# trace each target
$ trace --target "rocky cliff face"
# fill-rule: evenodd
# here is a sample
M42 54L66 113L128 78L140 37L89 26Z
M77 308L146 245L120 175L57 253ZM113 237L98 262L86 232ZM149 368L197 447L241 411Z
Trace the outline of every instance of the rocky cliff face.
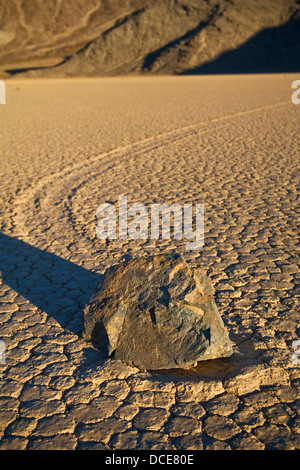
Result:
M51 0L44 2L37 0L0 0L0 69L43 67L53 64L61 63L66 57L71 57L93 40L114 26L117 22L150 3L155 3L148 0L75 0L70 1L64 0Z
M7 0L0 0L0 41L1 47L0 62L2 71L22 71L22 76L105 76L131 74L159 74L261 72L298 71L300 48L300 10L297 0L246 0L148 0L104 0L100 2L95 0L67 2L63 0L41 3L37 0L14 2Z

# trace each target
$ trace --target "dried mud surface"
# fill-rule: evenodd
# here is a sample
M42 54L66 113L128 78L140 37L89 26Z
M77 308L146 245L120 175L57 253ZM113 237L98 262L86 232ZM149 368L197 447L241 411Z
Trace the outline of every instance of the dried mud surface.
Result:
M0 364L0 449L300 449L299 404L300 368L292 359L292 344L299 336L298 196L299 192L299 107L291 103L291 82L298 77L288 75L89 79L15 81L7 83L7 104L0 107L1 137L1 237L0 338L6 345L6 364ZM83 325L82 310L104 270L125 257L164 252L170 248L182 253L190 264L204 268L213 281L216 301L234 348L233 357L201 363L188 370L144 372L102 355L81 337ZM127 195L129 205L136 202L148 205L154 202L205 204L205 245L200 251L185 251L185 240L115 240L105 243L96 238L96 208L105 201L117 204L119 195Z
M71 0L53 0L49 2L13 0L0 0L0 76L7 77L29 78L45 77L49 78L139 75L153 75L236 73L295 73L299 71L299 35L300 9L298 0L246 0L123 0Z

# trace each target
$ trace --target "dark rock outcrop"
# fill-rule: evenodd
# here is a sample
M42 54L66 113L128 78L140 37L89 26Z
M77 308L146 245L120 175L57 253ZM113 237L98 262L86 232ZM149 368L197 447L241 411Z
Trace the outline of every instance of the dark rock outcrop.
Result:
M102 352L142 369L165 369L191 366L198 361L230 356L232 352L230 341L226 330L213 298L213 289L209 279L202 271L190 268L180 256L168 255L159 255L146 258L134 259L120 264L110 269L105 273L85 310L85 324L84 339L93 342Z

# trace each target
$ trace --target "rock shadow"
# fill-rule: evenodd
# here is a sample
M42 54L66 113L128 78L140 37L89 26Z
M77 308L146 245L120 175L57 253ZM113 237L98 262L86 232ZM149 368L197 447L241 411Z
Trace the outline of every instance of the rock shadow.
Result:
M61 326L76 334L81 335L83 328L83 309L100 279L100 275L89 271L84 268L47 251L32 246L25 242L0 233L0 269L2 281L27 300L44 312L55 319Z

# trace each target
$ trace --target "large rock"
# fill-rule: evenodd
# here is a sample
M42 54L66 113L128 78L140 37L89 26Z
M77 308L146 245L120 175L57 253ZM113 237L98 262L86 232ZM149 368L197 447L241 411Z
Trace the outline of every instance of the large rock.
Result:
M167 255L160 255L147 258L133 259L120 264L108 270L102 278L85 311L85 322L84 339L92 342L105 353L142 369L164 369L190 366L198 361L231 356L232 350L228 335L213 298L213 290L210 280L202 271L190 268L181 256Z

